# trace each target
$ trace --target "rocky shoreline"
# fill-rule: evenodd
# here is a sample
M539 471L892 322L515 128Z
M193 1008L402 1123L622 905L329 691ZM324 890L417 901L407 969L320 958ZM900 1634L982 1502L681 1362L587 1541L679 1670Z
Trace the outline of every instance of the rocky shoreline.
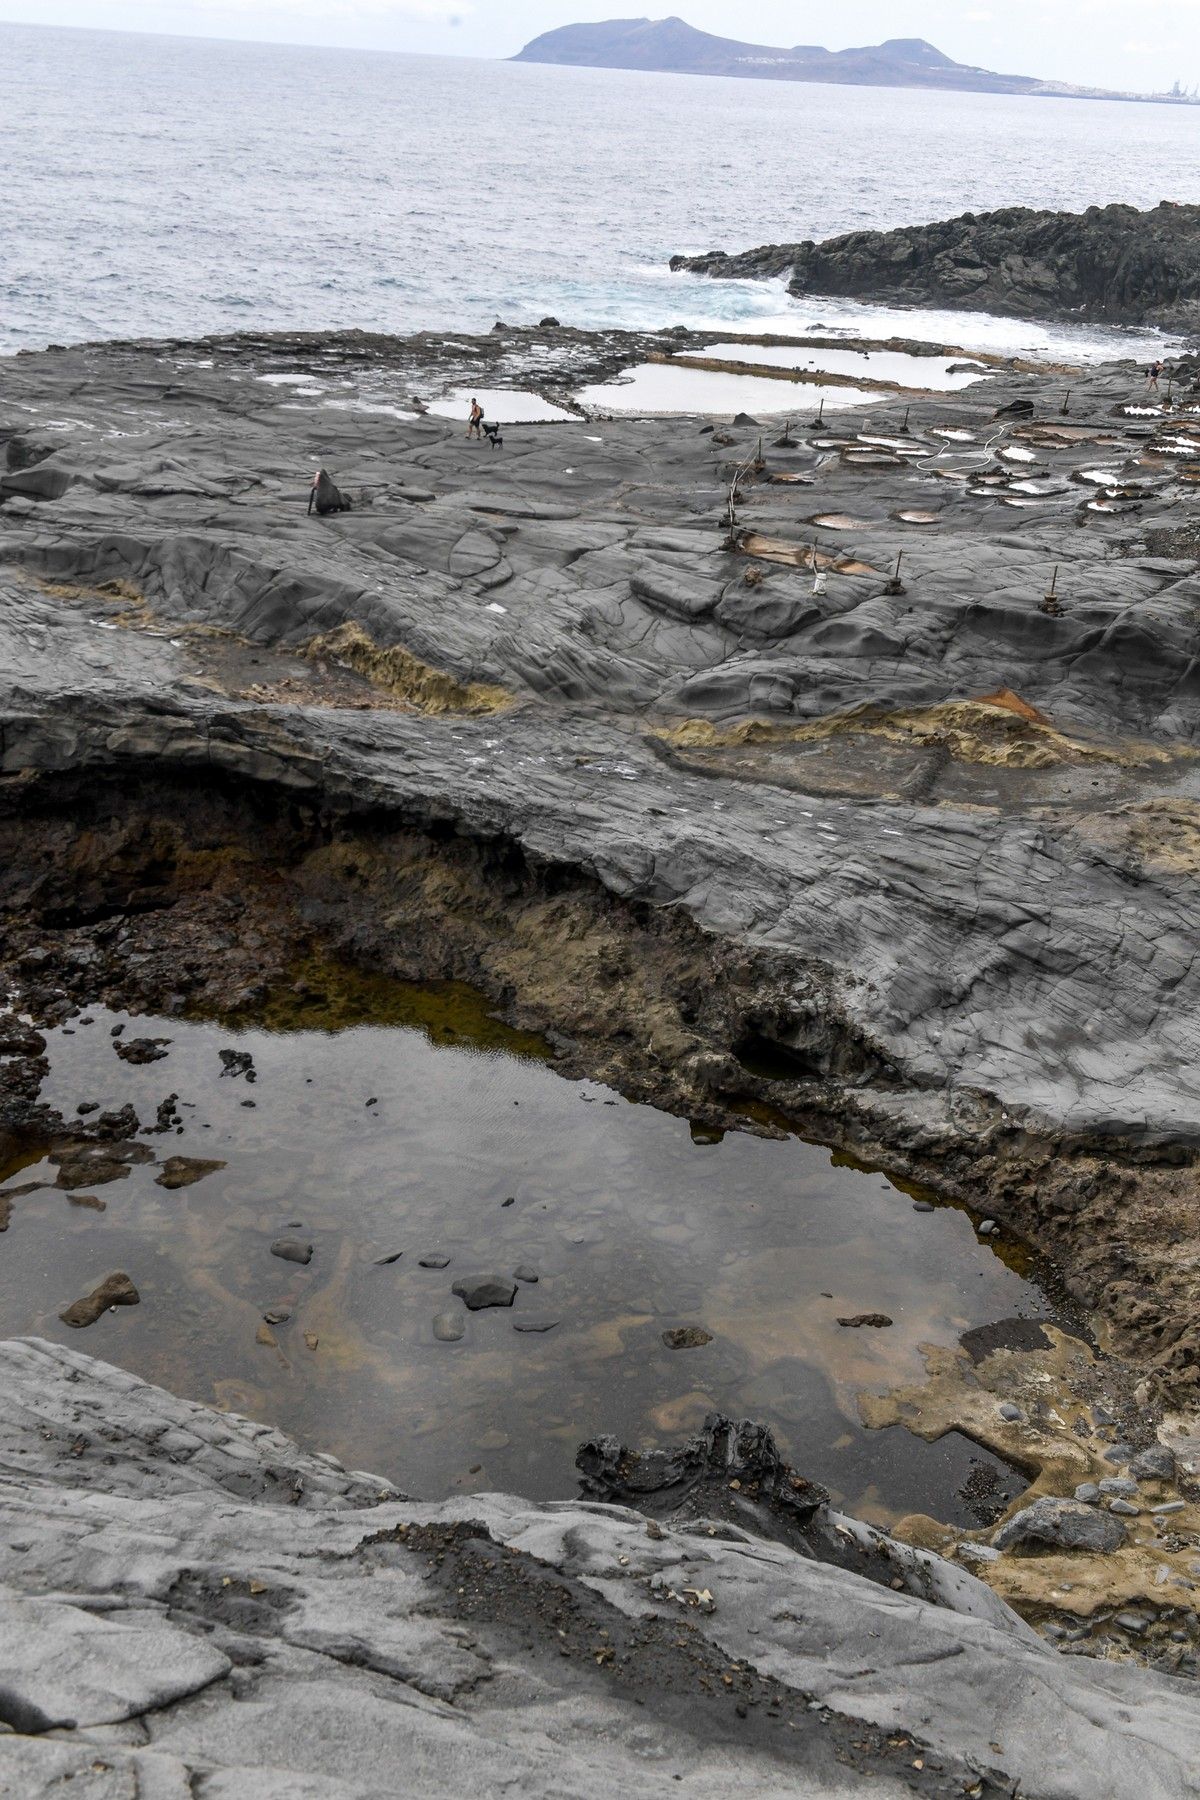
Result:
M1200 207L1164 202L1148 213L1126 205L1092 206L1082 215L1017 207L887 231L859 231L820 243L778 244L731 254L720 251L672 259L671 268L726 279L769 279L787 275L789 292L797 296L835 296L886 304L974 310L1024 318L1098 322L1195 334L1200 328Z
M649 1472L636 1511L610 1500L629 1458L614 1445L585 1445L580 1458L606 1499L539 1507L498 1494L430 1506L242 1418L180 1401L101 1362L34 1339L0 1343L0 1792L28 1800L79 1790L102 1800L211 1794L229 1800L383 1800L403 1767L406 1793L435 1796L463 1788L561 1795L686 1793L776 1795L785 1787L833 1800L852 1792L980 1800L1118 1800L1133 1789L1158 1800L1191 1792L1199 1747L1193 1687L1147 1670L1058 1655L969 1573L843 1519L783 1464L756 1428L718 1421L677 1461Z
M973 1434L1026 1471L1040 1501L1062 1501L1166 1438L1180 1455L1182 1526L1173 1484L1106 1496L1136 1509L1121 1591L1135 1611L1195 1550L1188 1471L1200 1350L1196 1313L1196 933L1191 894L1200 855L1195 630L1200 419L1184 363L1169 407L1131 364L1075 371L996 369L969 389L808 416L801 394L792 421L585 418L574 389L641 357L686 354L696 339L560 333L549 327L431 349L424 341L275 339L81 348L13 359L0 438L0 907L8 1007L0 1040L0 1115L7 1168L48 1144L60 1166L136 1158L170 1117L62 1116L43 1101L45 1028L101 1001L133 1011L253 1020L314 952L408 978L470 980L514 1024L546 1033L561 1066L715 1129L803 1130L956 1198L1056 1257L1071 1292L1100 1315L1104 1364L1053 1339L941 1368L876 1422ZM578 407L572 422L510 428L499 454L424 410L426 397L473 365ZM1073 1614L1054 1556L1025 1588L1005 1554L1007 1597L1040 1620ZM305 516L307 480L326 466L354 509L325 519ZM1160 1594L1162 1654L1191 1655L1193 1629ZM0 1188L0 1228L20 1229L21 1181ZM932 1520L905 1533L932 1552L957 1548ZM1096 1794L1061 1774L1023 1792ZM78 1358L80 1392L118 1378ZM1086 1636L1099 1601L1076 1594ZM1161 1792L1185 1792L1167 1761Z

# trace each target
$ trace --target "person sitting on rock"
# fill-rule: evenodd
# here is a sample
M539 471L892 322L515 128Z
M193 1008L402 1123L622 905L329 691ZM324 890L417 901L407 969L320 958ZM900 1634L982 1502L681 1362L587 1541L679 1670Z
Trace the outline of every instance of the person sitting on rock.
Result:
M477 439L481 439L481 429L484 416L483 411L476 398L472 398L468 426L466 435L469 439L473 436Z

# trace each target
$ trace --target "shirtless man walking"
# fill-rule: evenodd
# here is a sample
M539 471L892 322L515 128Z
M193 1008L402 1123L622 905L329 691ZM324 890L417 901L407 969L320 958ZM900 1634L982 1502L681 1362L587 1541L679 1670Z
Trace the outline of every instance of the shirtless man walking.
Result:
M484 415L477 399L473 398L471 404L469 419L466 435L468 439L472 438L481 439L481 428Z

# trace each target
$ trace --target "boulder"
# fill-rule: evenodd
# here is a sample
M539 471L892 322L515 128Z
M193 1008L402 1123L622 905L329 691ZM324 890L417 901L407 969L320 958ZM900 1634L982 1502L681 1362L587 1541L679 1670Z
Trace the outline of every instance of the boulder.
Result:
M1043 1496L1021 1511L1003 1525L993 1538L994 1546L1002 1551L1046 1548L1097 1553L1109 1553L1118 1549L1127 1541L1126 1528L1110 1513L1079 1501Z
M493 1307L508 1307L512 1305L516 1294L516 1284L507 1278L492 1274L466 1278L453 1284L452 1292L462 1300L469 1310L478 1310Z

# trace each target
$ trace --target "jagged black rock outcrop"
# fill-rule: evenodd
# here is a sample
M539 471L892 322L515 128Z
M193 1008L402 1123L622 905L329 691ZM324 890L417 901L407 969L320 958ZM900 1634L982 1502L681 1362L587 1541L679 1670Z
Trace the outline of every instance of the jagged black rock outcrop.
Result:
M854 298L892 304L933 305L1042 319L1083 319L1184 331L1200 330L1200 206L1164 202L1148 212L1124 204L1089 208L1081 214L1012 208L885 232L861 231L817 243L778 244L735 254L720 252L672 259L671 268L728 278L773 278L787 273L791 292Z

